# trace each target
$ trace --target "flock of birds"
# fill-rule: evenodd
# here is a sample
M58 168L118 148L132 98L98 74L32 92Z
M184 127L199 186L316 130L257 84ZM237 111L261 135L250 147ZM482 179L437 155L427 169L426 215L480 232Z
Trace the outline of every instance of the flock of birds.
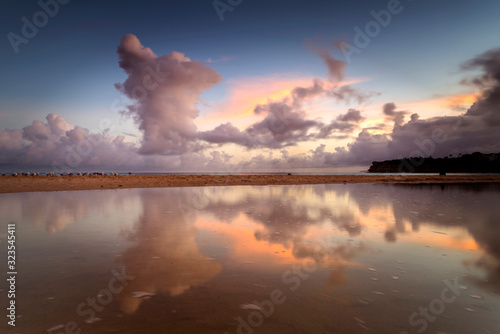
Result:
M48 172L44 174L46 175L44 176L58 176L56 175L65 176L94 176L92 175L99 176L104 176L108 175L111 176L117 176L120 175L116 172L109 173L99 172L79 172L75 173L71 172L64 172L58 173L52 172ZM43 175L43 173L37 172L25 172L21 171L20 173L12 173L9 175L16 176L38 176ZM7 176L7 174L2 172L2 176ZM130 176L133 172L127 172Z

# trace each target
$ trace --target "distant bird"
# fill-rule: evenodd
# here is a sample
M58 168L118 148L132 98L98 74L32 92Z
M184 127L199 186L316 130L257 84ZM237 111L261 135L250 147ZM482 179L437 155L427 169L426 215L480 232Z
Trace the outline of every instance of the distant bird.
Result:
M2 176L6 176L6 174L4 173L2 173Z
M17 173L13 173L12 176L18 176L18 174Z
M133 172L128 172L129 175L133 174L131 173Z

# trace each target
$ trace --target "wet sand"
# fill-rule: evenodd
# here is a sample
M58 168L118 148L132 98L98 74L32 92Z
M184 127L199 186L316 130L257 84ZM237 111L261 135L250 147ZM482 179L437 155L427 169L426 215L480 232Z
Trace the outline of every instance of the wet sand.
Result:
M0 193L81 190L135 188L171 187L216 186L251 185L285 185L318 184L367 183L398 184L424 184L447 183L483 183L500 182L500 175L449 175L445 176L433 175L141 175L93 176L0 176Z

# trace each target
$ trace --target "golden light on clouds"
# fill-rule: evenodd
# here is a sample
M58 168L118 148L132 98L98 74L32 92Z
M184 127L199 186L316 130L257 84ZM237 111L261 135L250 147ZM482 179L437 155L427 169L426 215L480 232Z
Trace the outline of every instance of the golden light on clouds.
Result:
M457 95L453 95L431 99L398 104L398 109L407 111L411 113L419 113L423 118L427 118L449 114L453 109L460 108L466 110L475 102L479 94L461 94Z
M225 82L229 86L228 97L219 103L205 115L201 116L196 120L196 124L202 129L210 129L222 123L229 122L238 127L245 127L251 124L256 118L253 114L254 107L259 104L266 103L270 100L277 101L289 96L291 90L298 86L309 86L312 79L303 77L288 78L280 77L249 77L251 78L231 79Z
M265 104L271 101L281 101L290 96L293 89L297 87L309 87L313 85L314 78L310 77L299 77L270 76L266 77L253 77L227 80L225 83L229 86L228 97L215 105L203 115L196 119L196 123L200 130L207 130L229 121L239 128L244 128L257 121L260 117L254 114L255 107L260 104ZM333 111L325 109L333 104L324 97L320 97L309 102L304 110L310 115L319 117L325 116L330 120ZM365 78L354 78L342 82L338 82L334 84L326 82L324 84L326 89L359 83L369 80ZM346 107L342 107L342 112L345 112Z

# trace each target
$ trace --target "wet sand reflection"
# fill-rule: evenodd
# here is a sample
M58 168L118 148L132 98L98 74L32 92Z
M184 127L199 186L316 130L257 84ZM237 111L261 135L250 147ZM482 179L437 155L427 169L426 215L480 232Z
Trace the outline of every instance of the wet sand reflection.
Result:
M152 294L162 293L174 296L180 295L190 288L202 284L216 276L221 270L221 265L213 259L208 258L200 252L196 239L198 234L197 230L193 225L193 218L182 214L178 209L178 197L166 195L160 191L144 191L140 196L143 203L144 212L134 226L134 231L128 235L128 239L135 242L137 246L127 249L123 256L123 263L126 267L129 274L136 277L117 297L122 310L126 314L133 314L145 298L135 298L132 292L146 292Z
M500 187L495 185L400 186L357 184L353 185L328 185L182 188L11 194L0 195L0 209L3 221L18 221L24 240L44 239L31 244L29 250L35 254L43 249L51 258L40 258L36 275L49 281L36 284L54 290L50 278L53 270L67 264L56 255L82 258L81 262L72 262L71 266L81 271L92 270L107 278L112 267L123 266L134 278L116 297L116 303L110 305L100 315L101 321L83 327L84 331L96 333L114 331L129 333L141 332L145 323L155 326L156 330L218 332L234 332L256 310L254 302L268 300L272 291L281 290L286 302L275 306L272 315L264 319L258 330L262 332L311 332L326 331L355 333L364 328L377 332L415 332L420 328L409 323L408 316L423 305L428 305L442 289L442 280L459 278L463 297L447 306L446 315L429 324L429 330L462 333L478 330L499 330L500 302L500 232L498 218L500 214ZM95 294L93 290L52 302L59 309L66 307L72 309L86 296ZM77 255L74 246L66 246L58 236L78 241ZM57 323L55 314L46 318L48 328ZM165 317L164 312L167 308L177 312ZM71 291L69 283L56 288ZM124 243L111 244L110 236ZM43 301L34 301L33 305L43 305Z

